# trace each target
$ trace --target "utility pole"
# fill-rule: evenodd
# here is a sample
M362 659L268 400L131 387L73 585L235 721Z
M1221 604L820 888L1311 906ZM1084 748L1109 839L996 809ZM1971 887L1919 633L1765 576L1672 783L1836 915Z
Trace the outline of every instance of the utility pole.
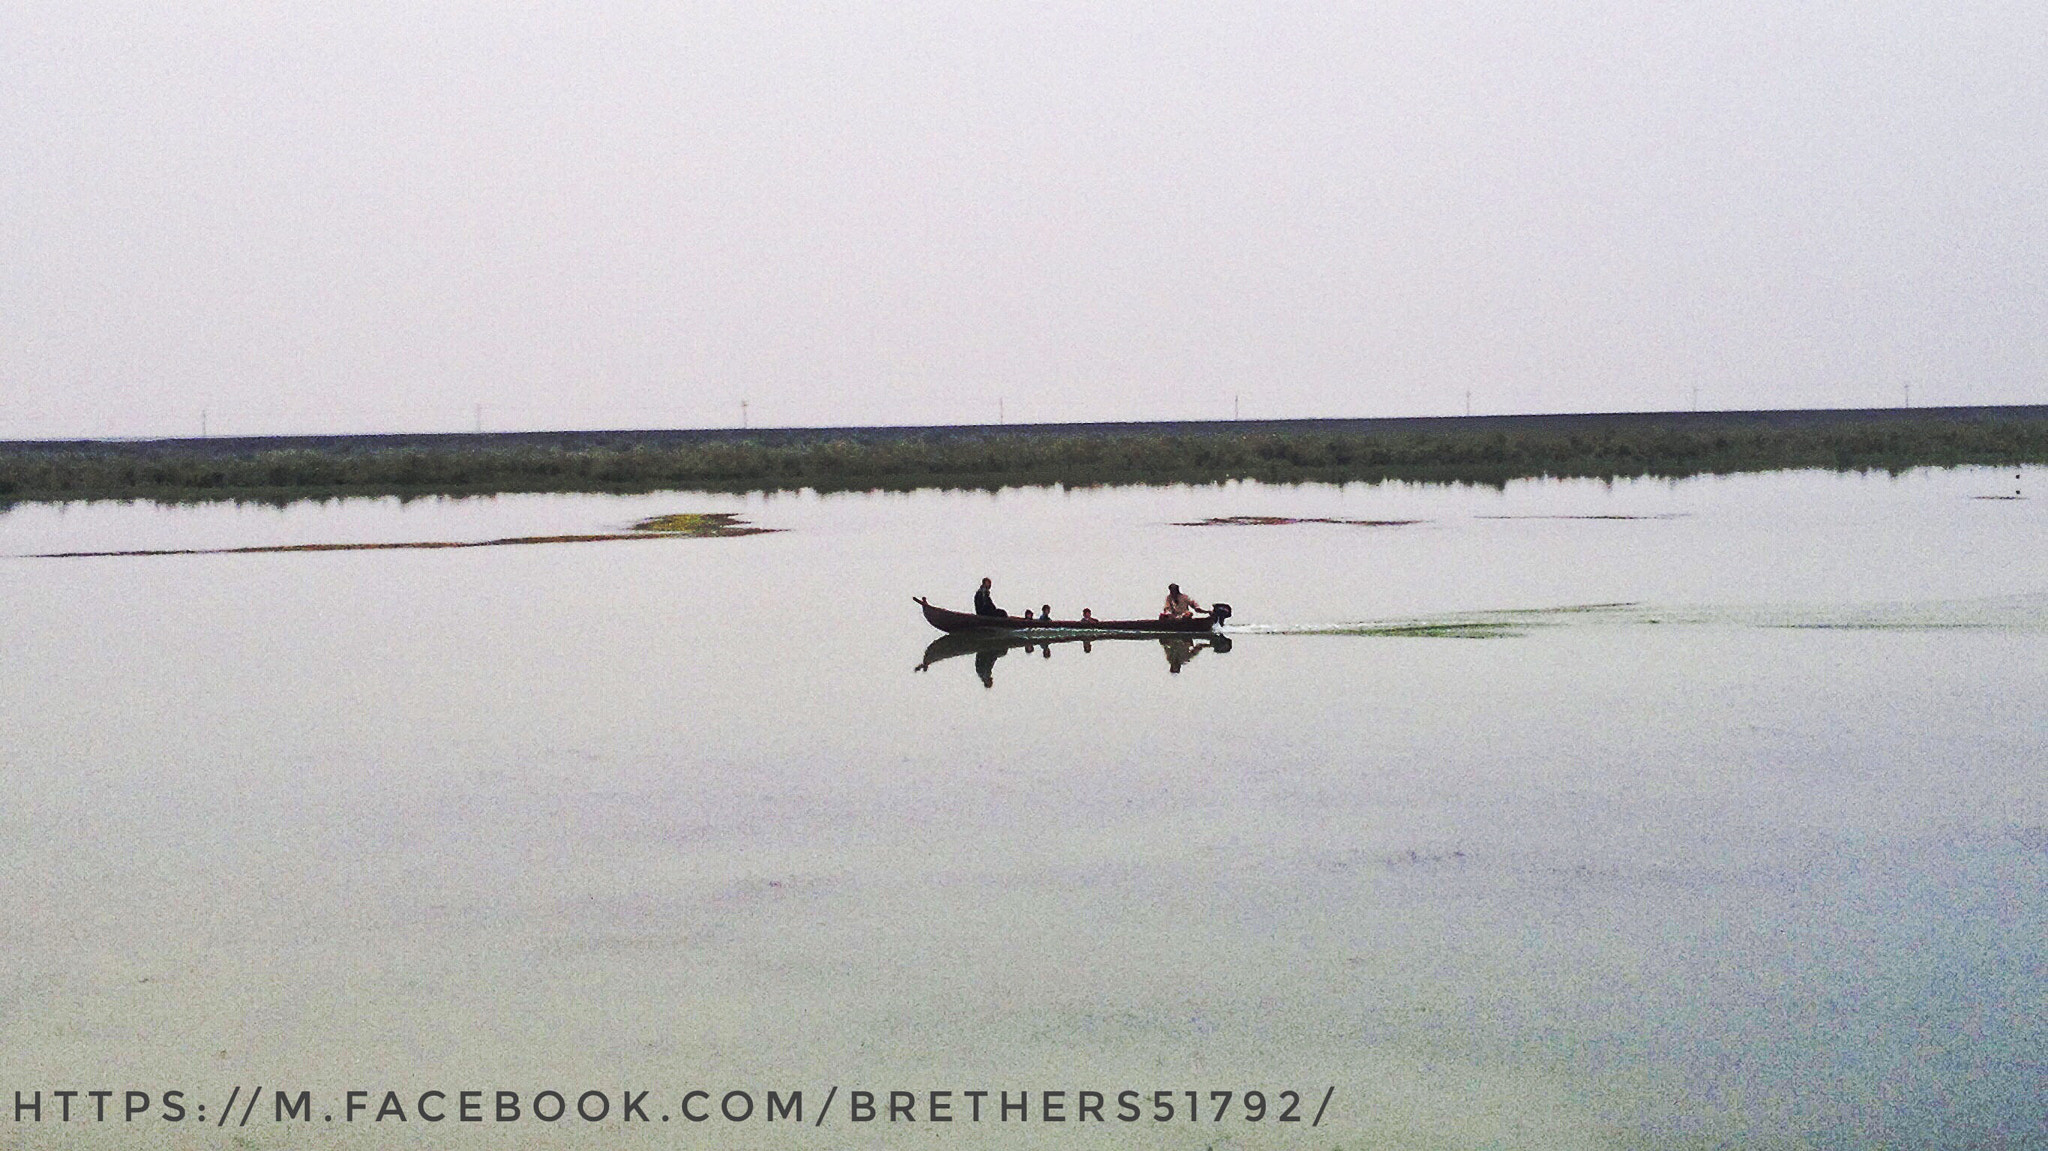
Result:
M1910 384L1903 385L1904 391L1904 407L1911 408L1911 391Z
M998 404L999 410L998 414L999 418L998 420L999 424L1004 424L1006 421L1004 409L1004 401L1002 397L999 397Z
M479 402L474 408L475 432L481 434L483 430L483 407Z
M201 412L200 429L200 438L208 438L208 409L203 407Z
M1233 393L1233 423L1239 420L1239 394Z
M741 426L743 431L748 428L748 401L742 398L740 405L742 420Z
M1464 393L1465 407L1464 413L1466 417L1472 416L1471 392L1468 388Z

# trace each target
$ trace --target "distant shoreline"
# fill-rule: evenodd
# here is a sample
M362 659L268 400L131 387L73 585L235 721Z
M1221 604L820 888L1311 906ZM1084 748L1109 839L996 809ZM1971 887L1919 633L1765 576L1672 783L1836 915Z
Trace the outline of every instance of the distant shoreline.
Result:
M1535 476L1677 476L1802 468L1902 470L1914 467L2048 463L2048 405L1980 407L1677 412L1360 419L891 427L523 432L0 442L0 501L124 500L285 502L351 496L667 490L750 491L903 489L1224 481L1323 482L1398 480L1495 484Z

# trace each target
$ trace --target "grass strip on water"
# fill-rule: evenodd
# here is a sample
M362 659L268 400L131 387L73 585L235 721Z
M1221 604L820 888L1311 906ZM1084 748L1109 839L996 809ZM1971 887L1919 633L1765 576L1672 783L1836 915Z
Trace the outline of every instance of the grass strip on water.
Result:
M266 545L219 548L150 549L40 553L26 558L70 558L362 551L466 548L676 538L719 538L763 534L783 530L750 526L733 513L685 513L652 517L638 522L630 532L563 534L514 537L475 541L426 541Z

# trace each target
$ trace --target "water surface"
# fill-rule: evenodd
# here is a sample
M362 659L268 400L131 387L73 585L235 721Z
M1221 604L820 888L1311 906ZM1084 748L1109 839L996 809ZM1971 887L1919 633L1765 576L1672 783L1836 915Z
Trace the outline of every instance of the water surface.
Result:
M10 1085L299 1083L310 1088L777 1088L1337 1088L1321 1130L1247 1124L957 1130L963 1140L1155 1146L2010 1146L2048 1139L2039 1097L2048 1014L2048 734L2048 549L2039 499L2006 500L2012 470L1962 469L1889 476L1788 473L1671 482L1199 487L809 496L535 496L289 506L21 505L0 515L0 552L458 539L619 530L660 512L735 511L777 535L477 549L1 561L0 868L0 1078ZM1178 650L1153 640L1066 643L932 660L912 594L962 608L984 574L1005 606L1146 615L1171 581L1236 608L1226 644ZM740 1146L931 1142L923 1127L796 1131L760 1125L685 1134ZM1229 516L1418 521L1406 525L1176 526ZM485 1128L405 1131L428 1146L508 1138ZM673 1146L659 1126L561 1137ZM390 1145L391 1133L336 1124L335 1145ZM78 1144L174 1135L73 1129ZM249 1127L252 1146L295 1146L292 1131Z

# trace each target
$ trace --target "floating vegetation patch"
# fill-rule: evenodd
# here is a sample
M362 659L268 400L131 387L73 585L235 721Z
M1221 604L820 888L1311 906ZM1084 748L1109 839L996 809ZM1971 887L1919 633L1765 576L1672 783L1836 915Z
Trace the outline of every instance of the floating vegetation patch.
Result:
M1308 524L1326 524L1377 527L1406 526L1427 522L1423 520L1374 520L1315 517L1299 517L1238 515L1223 517L1213 517L1199 521L1176 522L1170 526L1274 526Z
M70 558L353 551L463 548L675 538L715 538L761 534L783 530L750 526L733 513L684 513L654 517L635 523L633 531L621 532L510 537L477 541L427 541L274 545L212 548L119 550L42 553L28 558Z
M750 526L735 513L675 513L651 517L636 522L632 527L638 532L684 535L696 538L713 538L761 534L778 530Z

